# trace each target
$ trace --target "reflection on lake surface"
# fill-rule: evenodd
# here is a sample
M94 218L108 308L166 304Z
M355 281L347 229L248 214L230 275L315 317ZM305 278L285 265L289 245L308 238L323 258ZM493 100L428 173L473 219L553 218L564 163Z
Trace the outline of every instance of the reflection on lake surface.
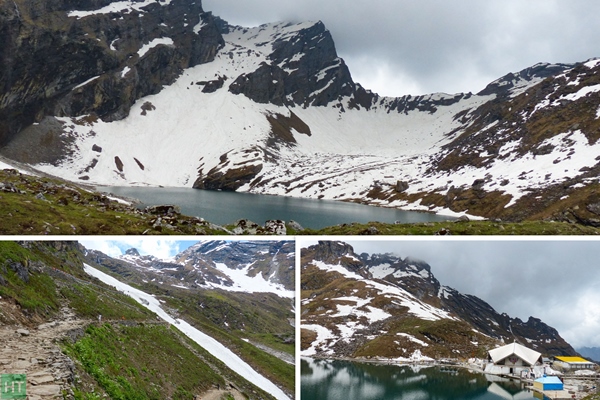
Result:
M118 195L139 199L144 205L175 204L179 206L184 214L203 218L211 222L222 225L232 223L239 219L248 219L261 225L267 220L278 219L286 221L294 220L306 228L317 229L338 224L356 222L365 223L373 221L392 223L396 221L407 222L420 222L443 221L453 218L427 213L401 210L336 201L306 199L232 192L223 192L182 188L132 187L100 187L96 189Z
M473 372L459 367L406 366L360 363L345 361L301 359L301 400L317 399L322 400L444 400L469 399L474 400L533 399L535 393L523 388L521 382Z

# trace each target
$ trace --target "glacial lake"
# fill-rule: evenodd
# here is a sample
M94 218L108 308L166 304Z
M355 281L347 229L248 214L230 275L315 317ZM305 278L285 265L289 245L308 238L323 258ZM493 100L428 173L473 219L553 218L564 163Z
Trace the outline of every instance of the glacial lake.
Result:
M469 371L463 368L448 366L439 367L415 366L402 366L378 364L358 363L343 361L301 359L301 399L338 400L472 400L534 399L534 392L523 388L521 382ZM535 394L540 398L540 394Z
M355 222L364 223L374 221L390 223L397 221L405 223L441 221L450 220L454 218L424 212L408 211L336 201L295 198L281 196L261 195L245 193L212 191L187 188L133 187L111 187L99 186L96 190L141 200L140 208L148 205L177 204L185 215L201 217L210 222L221 225L229 224L241 219L247 219L262 225L267 220L278 219L286 221L294 220L306 228L318 229L339 224Z

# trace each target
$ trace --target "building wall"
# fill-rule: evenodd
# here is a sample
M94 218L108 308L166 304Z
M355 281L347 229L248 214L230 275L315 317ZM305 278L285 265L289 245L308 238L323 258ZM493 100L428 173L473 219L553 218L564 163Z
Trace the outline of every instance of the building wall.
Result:
M553 365L554 365L561 368L565 370L589 369L593 369L594 365L595 364L589 363L570 363L558 360L554 360Z
M490 363L485 368L484 372L487 373L497 375L511 375L509 374L517 375L521 375L521 371L529 372L529 367L523 366L515 366L497 365Z
M541 390L563 390L563 384L561 383L544 383L542 382L534 381L533 386L538 389Z
M528 366L520 357L516 356L510 356L498 362L496 365L501 365L513 367L518 366Z

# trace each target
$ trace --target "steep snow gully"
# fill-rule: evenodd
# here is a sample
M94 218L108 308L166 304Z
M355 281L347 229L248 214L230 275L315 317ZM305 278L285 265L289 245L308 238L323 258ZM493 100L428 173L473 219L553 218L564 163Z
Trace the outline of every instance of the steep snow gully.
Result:
M222 361L231 369L252 383L271 394L280 400L289 400L289 397L279 388L273 383L258 373L249 365L227 348L211 337L198 330L183 320L173 318L164 311L160 305L160 301L153 296L132 287L84 263L84 268L85 272L107 284L113 286L118 290L128 295L150 310L154 312L165 321L176 325L178 329L195 342L216 357Z

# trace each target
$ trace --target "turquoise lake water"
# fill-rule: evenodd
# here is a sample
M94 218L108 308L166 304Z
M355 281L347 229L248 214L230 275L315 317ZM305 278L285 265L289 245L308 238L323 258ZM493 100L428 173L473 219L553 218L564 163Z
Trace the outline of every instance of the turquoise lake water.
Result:
M301 400L308 400L468 400L534 399L534 392L523 388L521 382L469 371L463 368L452 367L403 366L324 360L301 359Z
M244 193L211 191L186 188L126 187L98 187L99 190L138 199L145 205L174 204L180 206L183 213L187 215L201 217L211 222L222 225L232 223L239 219L247 219L263 225L266 220L277 219L288 221L293 220L300 223L303 227L316 229L339 224L357 222L364 223L374 221L390 223L399 222L421 222L442 221L452 219L448 217L424 212L407 211L335 201L294 198L279 196L260 195Z

